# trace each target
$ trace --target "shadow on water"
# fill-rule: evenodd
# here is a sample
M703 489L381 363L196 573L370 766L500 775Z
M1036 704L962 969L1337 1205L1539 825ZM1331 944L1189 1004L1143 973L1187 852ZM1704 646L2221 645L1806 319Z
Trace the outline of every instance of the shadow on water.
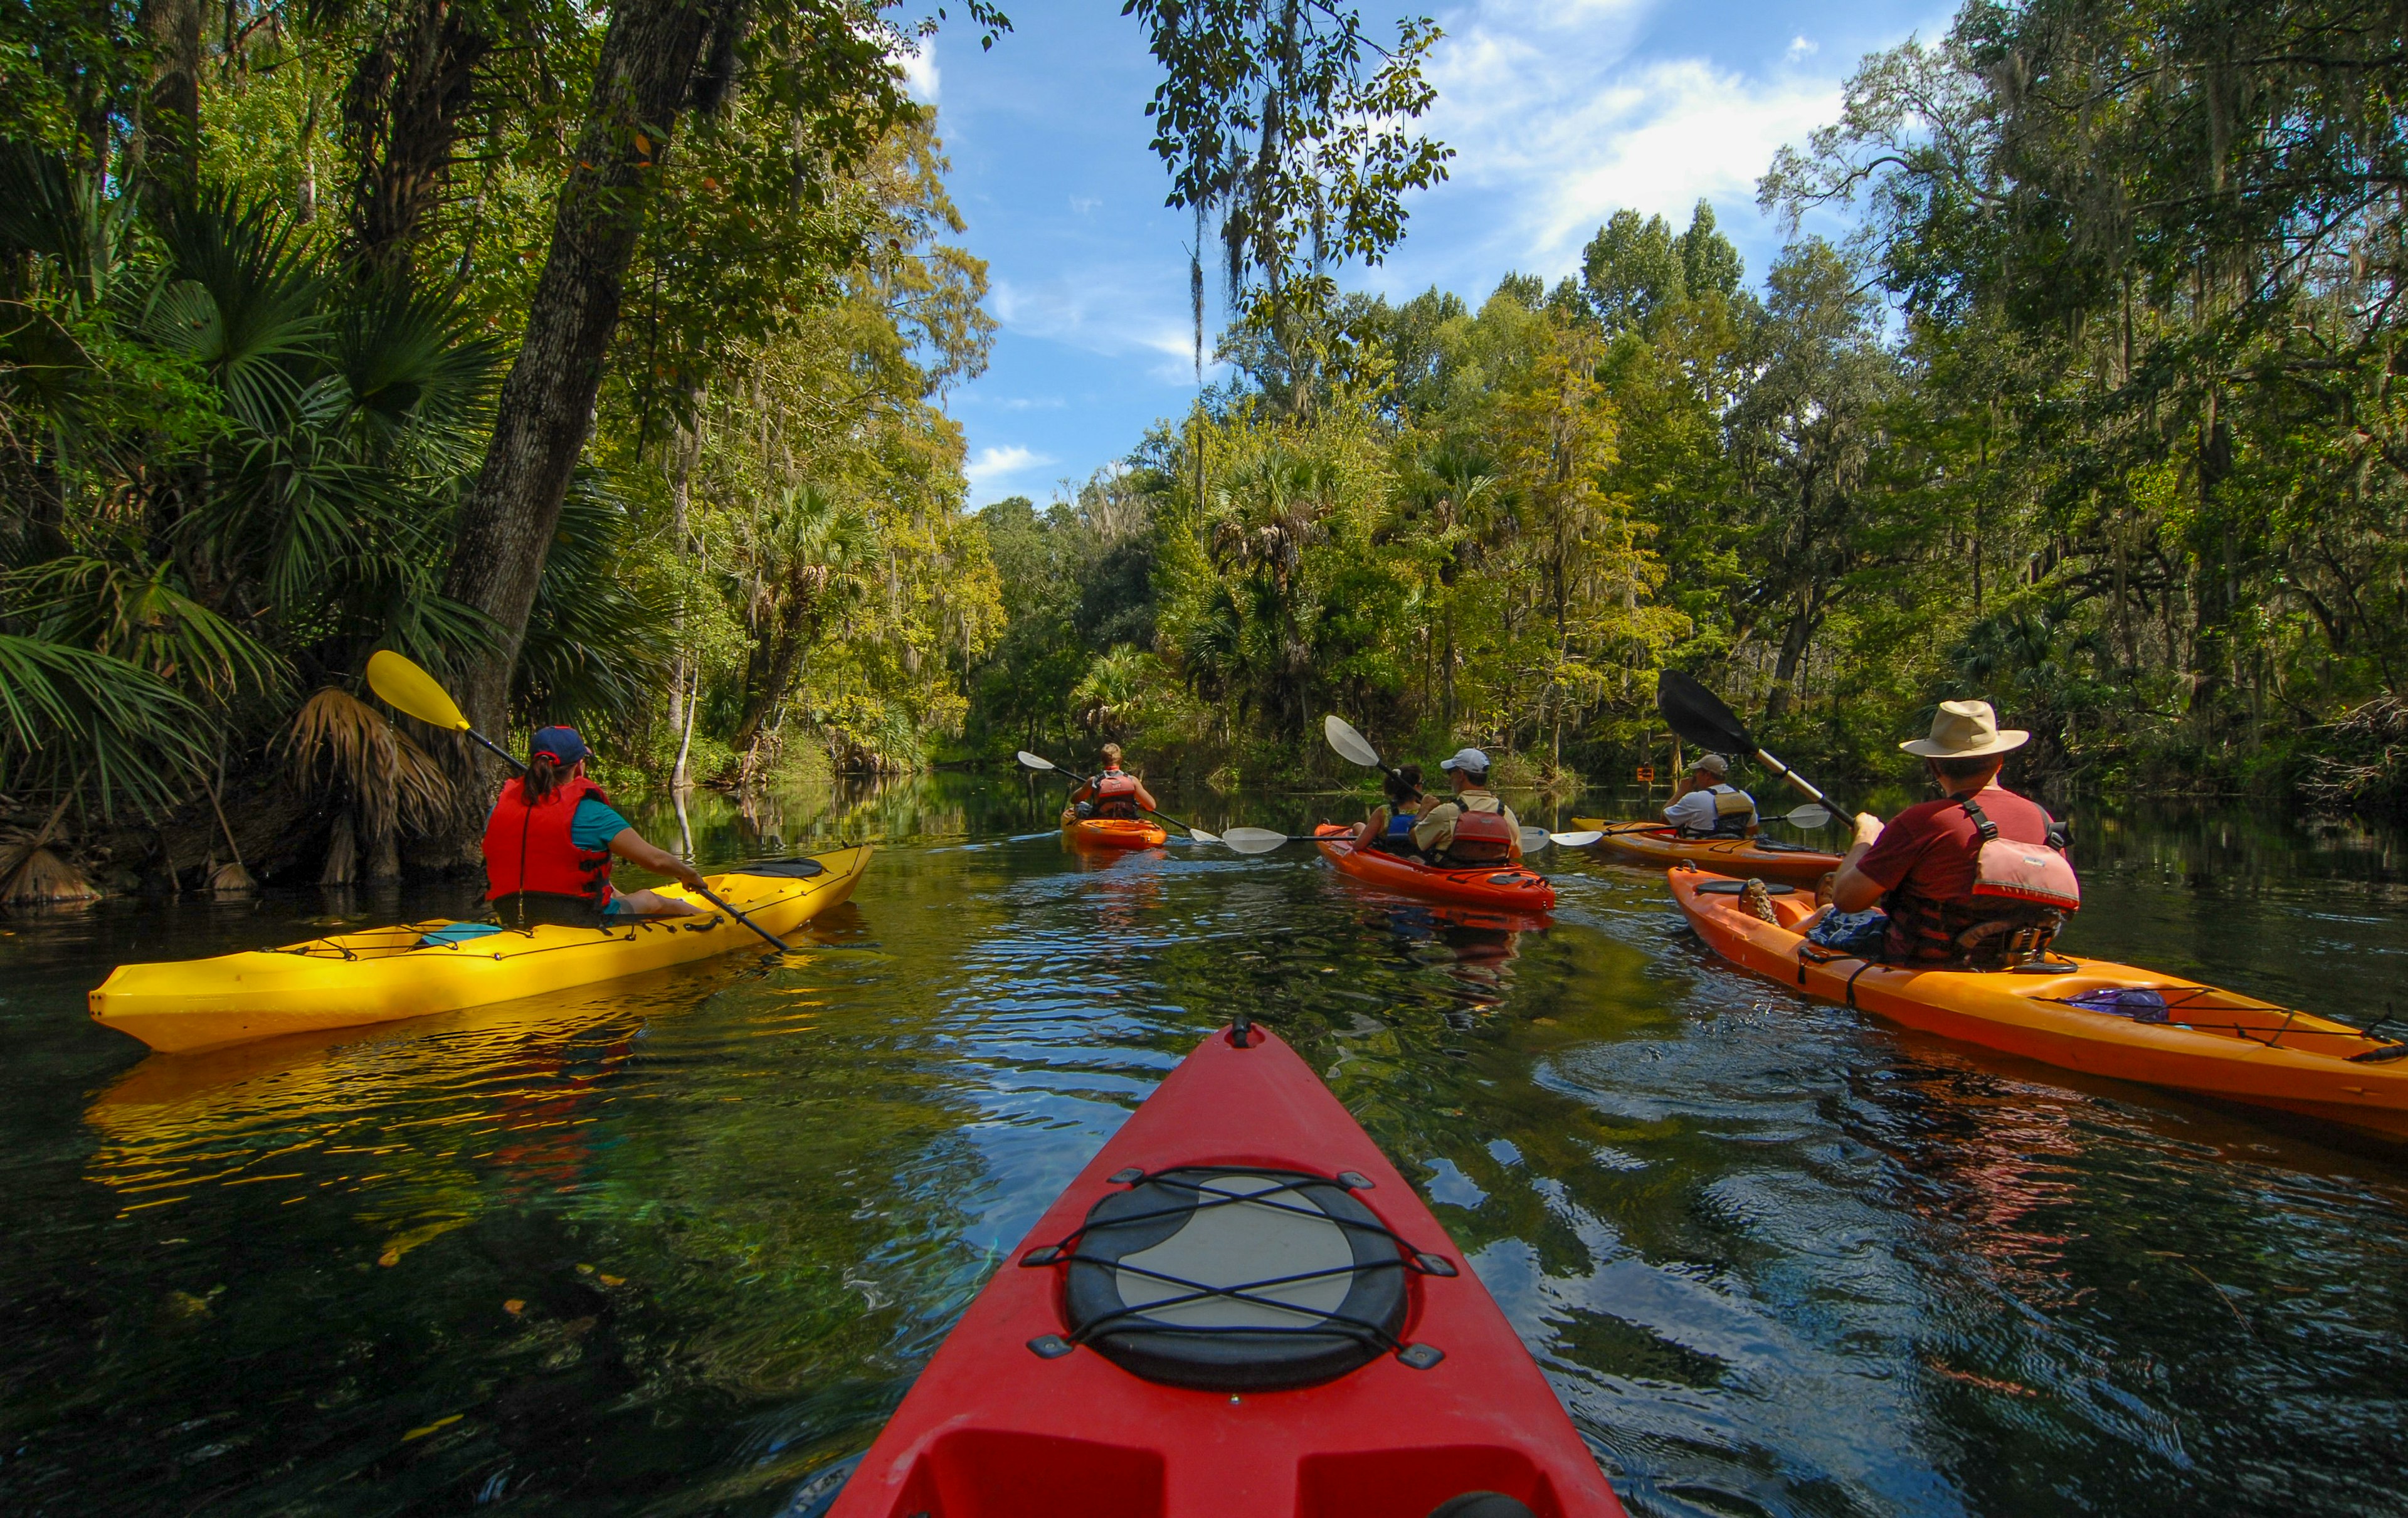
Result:
M1059 792L1014 777L949 777L833 795L691 801L685 823L706 862L884 840L857 896L782 962L744 955L542 999L177 1060L153 1057L82 1019L82 995L114 964L290 941L345 920L465 910L460 889L276 895L255 903L108 901L85 913L0 919L0 1293L10 1351L0 1375L0 1509L19 1513L774 1512L801 1478L862 1447L998 1258L1187 1046L1240 1006L1275 1023L1434 1203L1636 1511L1670 1514L2397 1511L2408 1356L2408 1158L2321 1129L1917 1038L1722 969L1684 931L1655 878L1584 856L1553 861L1562 896L1552 926L1520 933L1356 892L1300 845L1252 861L1186 844L1101 859L1065 850L1053 825ZM2408 942L2390 841L2230 819L2143 814L2080 819L2089 899L2074 946L2338 1011L2379 1013ZM1308 798L1259 809L1205 800L1196 821L1297 827L1352 803ZM654 839L680 837L676 808L647 799L630 812Z

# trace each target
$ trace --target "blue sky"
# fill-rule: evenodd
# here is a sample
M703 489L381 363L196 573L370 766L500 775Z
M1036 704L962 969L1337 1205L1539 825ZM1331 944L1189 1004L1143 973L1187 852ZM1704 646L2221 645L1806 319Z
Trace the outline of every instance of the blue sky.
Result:
M1869 0L1848 7L1742 0L1680 6L1660 0L1476 0L1434 10L1446 34L1430 71L1440 94L1429 128L1456 150L1449 183L1412 198L1408 237L1384 266L1346 270L1343 283L1402 297L1437 284L1477 303L1507 271L1568 274L1599 222L1625 205L1684 225L1696 200L1709 199L1756 282L1780 244L1780 228L1755 209L1754 184L1776 150L1835 116L1841 85L1863 53L1944 31L1952 7L1927 0ZM966 26L949 27L911 67L916 92L937 103L969 251L989 262L989 308L1000 324L990 368L947 399L967 435L972 508L1014 493L1040 500L1126 453L1154 420L1184 411L1195 393L1186 274L1191 222L1164 206L1167 174L1149 150L1143 106L1157 78L1137 25L1113 0L1020 0L1006 5L1015 29L982 54ZM1371 0L1366 22L1394 20Z

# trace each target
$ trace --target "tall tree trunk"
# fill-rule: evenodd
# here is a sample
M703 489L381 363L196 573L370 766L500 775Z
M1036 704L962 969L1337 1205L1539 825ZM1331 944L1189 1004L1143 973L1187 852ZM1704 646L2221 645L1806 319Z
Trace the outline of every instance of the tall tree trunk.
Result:
M1784 715L1790 704L1794 683L1818 619L1813 595L1810 592L1802 595L1784 633L1774 672L1774 682L1766 703L1764 717L1768 723Z
M458 684L466 716L489 733L505 731L512 673L565 494L588 436L609 347L622 309L624 278L644 223L658 161L687 102L690 82L718 9L732 0L623 0L612 11L575 162L558 198L553 236L530 308L523 344L499 395L489 450L476 484L462 507L445 592L492 620L497 646L465 673ZM427 863L462 867L474 863L487 795L489 762L463 748L470 772L457 778L454 823Z
M150 78L140 130L133 144L150 203L155 206L182 197L192 191L198 156L202 16L202 0L143 0L138 22L150 54Z

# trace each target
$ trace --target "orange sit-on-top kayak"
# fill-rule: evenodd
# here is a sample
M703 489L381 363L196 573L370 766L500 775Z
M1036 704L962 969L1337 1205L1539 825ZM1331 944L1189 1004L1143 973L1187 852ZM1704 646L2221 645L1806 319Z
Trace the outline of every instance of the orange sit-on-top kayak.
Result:
M1615 823L1600 819L1574 818L1572 826L1604 830L1595 848L1627 863L1664 867L1685 862L1721 875L1811 885L1839 866L1842 856L1764 838L1685 837L1673 827L1650 823Z
M1354 830L1340 824L1320 823L1313 838L1321 852L1338 871L1369 884L1423 898L1529 915L1551 912L1555 901L1555 890L1545 878L1519 864L1442 868L1376 850L1359 849L1351 839Z
M1166 828L1151 821L1140 819L1078 818L1066 812L1062 824L1064 837L1076 846L1104 849L1140 850L1164 846L1168 836Z
M1204 1040L1125 1123L996 1270L850 1476L835 1468L791 1497L786 1511L811 1511L839 1479L830 1518L1622 1518L1623 1510L1537 1363L1422 1199L1301 1058L1266 1030L1240 1023Z
M1834 954L1800 936L1817 909L1794 891L1770 897L1776 924L1751 915L1740 902L1744 884L1682 866L1669 875L1673 895L1696 931L1718 955L1813 995L1867 1010L1910 1027L2087 1073L2143 1081L2229 1100L2286 1110L2408 1138L2408 1042L2371 1037L2352 1026L2177 977L2107 961L2069 958L2026 969L1974 971L1914 969Z

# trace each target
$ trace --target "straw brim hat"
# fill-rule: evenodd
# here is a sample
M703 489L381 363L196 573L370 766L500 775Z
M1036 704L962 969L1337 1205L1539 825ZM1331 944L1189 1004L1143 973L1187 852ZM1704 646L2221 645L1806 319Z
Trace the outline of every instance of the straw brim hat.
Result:
M1995 709L1985 701L1942 701L1935 711L1928 738L1902 742L1899 747L1908 753L1932 758L1969 758L2010 752L2028 743L2030 734L2025 730L1999 728Z

